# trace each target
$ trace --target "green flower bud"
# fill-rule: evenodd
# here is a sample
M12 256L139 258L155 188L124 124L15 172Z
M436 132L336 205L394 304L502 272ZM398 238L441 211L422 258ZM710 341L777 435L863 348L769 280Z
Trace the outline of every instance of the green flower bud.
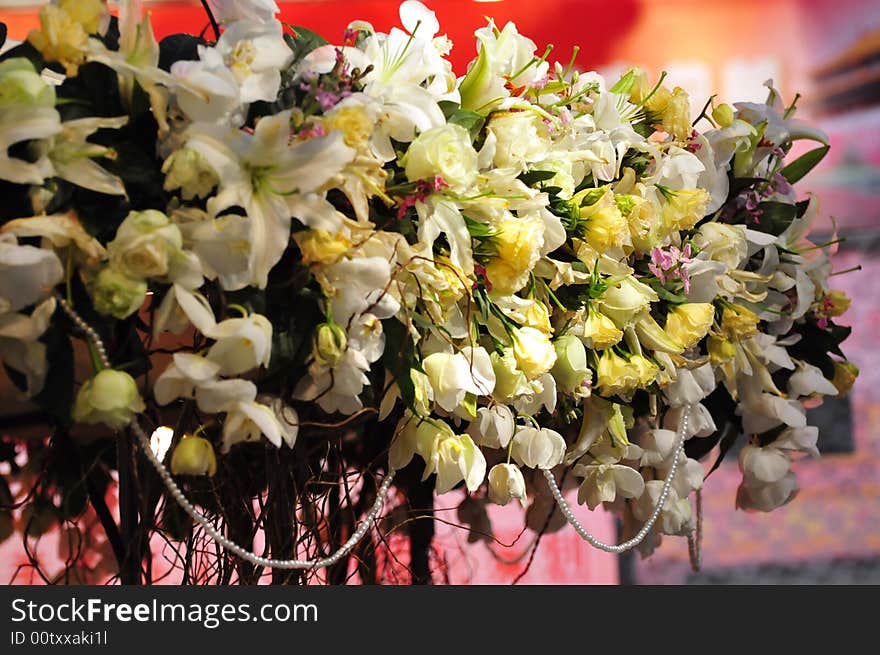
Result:
M105 368L83 384L74 403L73 421L90 424L102 423L117 430L128 425L137 413L145 411L145 405L139 393L134 379L125 372Z
M313 355L320 364L333 368L340 361L347 347L347 337L344 329L338 324L334 322L326 322L318 325L313 342Z
M734 122L734 112L731 106L725 103L723 103L713 109L712 116L715 122L721 127L729 127Z
M213 447L209 441L201 437L186 435L175 447L171 460L171 470L174 475L202 475L214 476L216 472L216 457Z
M138 310L144 301L147 289L146 283L142 280L133 279L109 267L104 267L91 282L90 289L95 308L99 313L111 315L119 319L126 318Z

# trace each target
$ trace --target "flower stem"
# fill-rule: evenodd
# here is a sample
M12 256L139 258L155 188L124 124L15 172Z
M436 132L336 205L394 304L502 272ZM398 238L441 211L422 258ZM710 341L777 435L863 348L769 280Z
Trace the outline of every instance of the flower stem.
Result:
M219 26L206 0L201 0L201 3L208 17L213 31L215 36L215 40L219 40L220 36L220 31Z

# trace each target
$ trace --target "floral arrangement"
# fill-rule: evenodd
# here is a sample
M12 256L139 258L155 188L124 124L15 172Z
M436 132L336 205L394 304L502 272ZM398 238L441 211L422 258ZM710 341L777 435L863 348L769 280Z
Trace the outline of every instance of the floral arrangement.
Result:
M847 393L858 372L838 348L850 330L835 323L850 301L828 285L835 239L816 245L807 238L819 211L816 198L799 199L793 188L828 151L827 137L796 120L771 83L766 103L715 104L713 97L695 119L686 90L652 81L638 68L613 81L549 59L515 25L491 23L477 30L477 56L458 78L446 56L452 47L430 9L410 0L400 6L401 27L380 34L370 24L354 21L336 43L280 22L272 0L212 0L213 36L175 35L158 42L136 2L121 2L118 20L100 0L56 0L40 11L41 28L0 58L0 357L11 379L51 422L50 436L30 441L3 441L9 507L26 506L29 535L58 519L71 526L90 503L100 510L105 489L118 474L122 512L129 511L120 534L111 520L102 520L121 566L158 531L193 552L195 535L242 544L262 529L273 558L234 559L241 580L282 557L343 553L333 561L304 561L285 568L346 567L342 560L356 546L362 564L378 544L357 544L386 504L430 508L432 493L467 490L457 515L478 538L488 532L486 504L520 501L534 531L559 530L570 519L559 489L578 487L577 502L622 514L629 542L649 554L663 535L692 536L697 522L691 497L738 440L741 450L738 508L772 511L796 494L791 462L799 454L816 455L817 429L806 424L804 403ZM413 575L426 545L412 522ZM788 155L795 140L808 139L819 145L797 158ZM11 483L27 480L25 500L16 504Z

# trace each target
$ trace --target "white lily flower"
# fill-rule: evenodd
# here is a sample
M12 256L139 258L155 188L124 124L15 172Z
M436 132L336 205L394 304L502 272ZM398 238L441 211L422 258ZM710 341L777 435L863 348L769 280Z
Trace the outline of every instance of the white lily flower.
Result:
M317 190L354 158L355 151L344 144L342 134L337 131L329 135L290 145L290 110L259 120L253 135L237 130L228 130L202 125L191 127L187 146L199 152L215 170L220 180L219 194L208 201L209 212L215 215L228 207L239 206L244 208L250 221L250 251L249 266L252 278L249 282L259 288L265 288L269 271L280 259L290 240L291 211L286 198Z
M89 142L86 139L100 129L118 129L128 123L128 116L112 118L85 118L64 122L60 134L56 135L50 148L49 157L55 169L55 175L78 186L109 195L126 195L124 185L121 179L107 171L92 159L102 157L115 157L115 153L110 148Z
M15 219L8 222L0 228L0 232L13 234L19 237L41 237L55 249L61 249L73 246L88 261L96 261L106 258L107 254L103 245L86 231L73 212L67 214L45 215Z
M195 394L196 402L200 410L206 413L213 414L230 411L237 403L249 403L255 400L257 392L256 386L252 381L234 378L221 380L210 380L197 386Z
M42 184L45 179L52 176L54 170L46 148L40 148L34 161L29 161L8 155L10 147L24 141L47 139L59 133L62 128L59 113L53 108L22 105L14 105L0 108L0 178L18 184Z
M177 103L186 115L195 122L233 126L239 126L244 122L245 113L241 98L238 82L232 72L225 65L222 54L215 49L199 45L199 61L182 60L174 62L171 67L171 80L169 84L174 91Z

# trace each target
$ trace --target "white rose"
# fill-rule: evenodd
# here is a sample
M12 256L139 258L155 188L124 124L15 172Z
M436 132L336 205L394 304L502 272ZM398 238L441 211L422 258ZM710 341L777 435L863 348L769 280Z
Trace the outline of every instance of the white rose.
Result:
M477 154L473 147L470 133L460 125L446 124L428 130L419 135L410 145L403 159L406 176L410 181L425 180L432 180L439 175L454 191L465 191L474 184L478 173Z
M700 227L693 239L693 243L699 250L699 259L721 262L731 269L737 269L747 256L748 252L748 246L745 227L740 225L730 225L714 222L709 222Z
M90 424L103 423L112 428L117 430L128 425L137 414L145 410L145 405L139 393L134 379L126 373L110 369L105 369L83 384L76 398L73 410L73 421Z
M164 213L154 210L146 210L140 212L134 211L129 214L117 230L115 239L108 244L107 248L112 266L118 271L134 279L155 278L162 278L168 275L175 260L180 258L183 240L179 229Z
M523 171L529 163L537 161L545 157L551 146L549 132L539 116L529 111L510 111L493 113L487 127L488 133L495 136L495 144L494 165L499 168L511 168Z
M550 469L562 462L566 447L565 439L557 432L546 428L523 427L518 430L513 438L512 456L518 463L531 468Z
M520 468L514 465L501 463L496 465L489 471L488 480L489 498L491 502L500 505L505 505L515 498L524 504L526 492L524 478Z
M166 159L162 167L162 172L166 175L163 187L167 192L180 188L182 197L186 200L191 200L195 197L206 198L219 182L217 173L204 156L198 151L185 147L176 151Z

